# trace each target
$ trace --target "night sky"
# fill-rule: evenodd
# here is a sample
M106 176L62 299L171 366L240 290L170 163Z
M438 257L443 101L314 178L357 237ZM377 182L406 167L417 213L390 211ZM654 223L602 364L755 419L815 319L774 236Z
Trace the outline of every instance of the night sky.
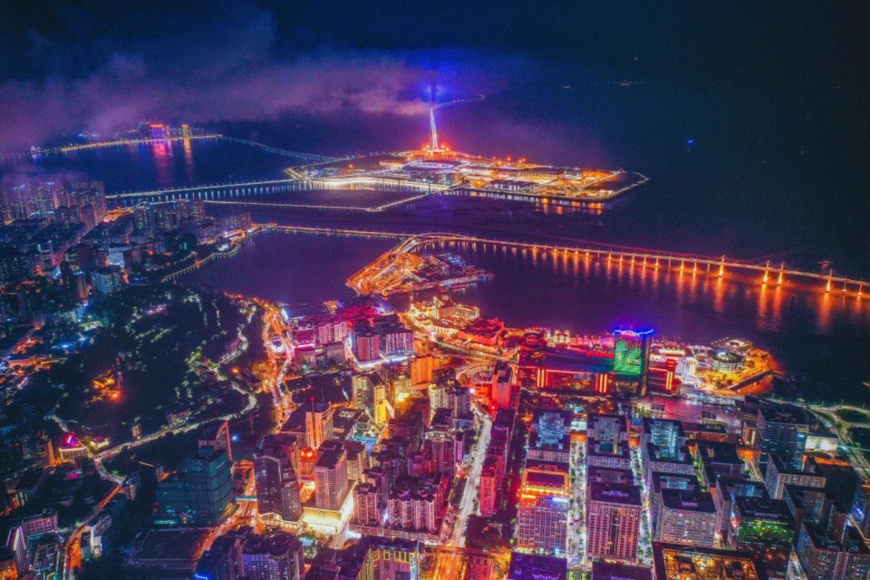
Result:
M736 86L776 85L785 106L818 105L834 86L842 98L828 106L849 109L866 102L868 12L863 2L745 2L739 3L555 2L425 2L387 1L371 2L195 1L151 0L144 2L35 0L28 2L4 2L0 10L0 143L26 144L84 128L106 132L144 116L194 115L202 119L260 119L299 109L314 113L351 107L370 113L418 114L433 81L459 91L495 92L516 78L540 73L545 67L578 66L599 67L624 77L710 83L725 91ZM853 121L867 127L867 115Z

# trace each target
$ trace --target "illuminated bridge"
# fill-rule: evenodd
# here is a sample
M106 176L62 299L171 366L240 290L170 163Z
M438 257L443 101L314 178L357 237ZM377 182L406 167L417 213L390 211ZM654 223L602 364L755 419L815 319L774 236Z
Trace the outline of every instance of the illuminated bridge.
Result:
M255 181L170 188L112 194L106 196L108 200L114 200L124 205L134 205L140 201L159 202L165 202L184 199L189 200L215 200L248 196L286 192L301 189L297 179L286 179L262 180Z
M406 253L429 249L440 245L463 244L478 244L520 249L530 251L535 255L569 256L578 259L603 261L625 267L648 269L654 271L676 270L691 275L702 273L720 278L732 271L759 274L759 283L770 286L782 286L787 279L822 282L825 292L842 292L862 300L865 281L837 275L832 271L826 274L803 271L790 267L783 263L777 266L770 263L758 264L750 261L733 259L725 256L715 257L663 252L652 249L615 246L604 246L560 245L515 241L452 233L423 233L417 234L359 229L285 225L267 223L256 225L249 237L264 233L300 234L399 240L399 244L391 249L389 253ZM176 278L204 264L209 260L201 260L166 277L165 281ZM227 252L212 256L219 257L234 255L238 250L237 246Z
M407 191L415 193L413 197L394 201L375 206L347 206L316 204L296 204L281 202L264 202L260 205L322 209L366 211L380 211L447 190L446 186L385 178L361 176L342 179L308 179L292 170L287 170L291 177L279 179L179 187L110 194L106 196L108 200L112 200L125 206L135 205L140 202L163 203L182 199L229 203L233 200L247 198L252 196L322 189L353 189L360 188L393 191Z
M824 283L825 292L839 291L845 294L852 294L859 299L863 298L864 281L835 274L832 270L827 273L817 273L804 271L790 267L783 263L776 265L769 262L758 264L750 261L733 259L725 256L715 257L663 252L653 249L598 245L592 246L555 245L540 243L521 242L450 233L429 233L410 236L391 251L399 253L416 251L439 245L463 243L483 244L528 250L541 255L550 254L554 256L573 256L587 260L595 259L629 267L655 270L664 269L678 269L679 273L696 274L700 272L721 278L729 271L739 271L759 274L761 284L772 286L782 286L786 279L799 279Z

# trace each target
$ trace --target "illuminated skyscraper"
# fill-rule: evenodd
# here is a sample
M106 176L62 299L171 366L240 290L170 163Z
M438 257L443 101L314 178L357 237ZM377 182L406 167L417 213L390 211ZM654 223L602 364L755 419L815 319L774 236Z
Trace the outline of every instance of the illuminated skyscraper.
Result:
M366 551L361 570L356 577L362 580L396 580L400 579L419 580L421 576L420 572L421 556L418 542L398 539L390 539L371 536L365 536L361 542L365 547Z
M492 377L491 392L491 400L497 407L503 409L510 408L512 399L514 371L513 367L504 361L498 361L495 366Z
M312 402L305 413L306 433L309 447L315 450L319 449L322 443L327 440L332 438L333 434L333 411L328 403L320 402Z
M314 468L315 487L315 506L322 509L336 510L341 508L346 498L348 489L347 456L343 443L337 440L331 440L323 443L320 450L319 458Z
M642 512L640 489L632 485L604 484L592 482L589 486L589 496L587 521L588 543L588 556L616 560L632 563L636 560Z
M244 578L252 580L301 580L304 573L303 549L300 541L293 535L281 532L277 532L268 536L252 535L246 540L242 554Z
M566 553L567 535L567 516L570 500L570 490L568 474L563 468L568 466L561 464L551 464L538 463L529 466L524 470L520 487L520 498L517 529L517 547L522 550L536 551L540 550L563 558Z
M268 437L264 440L263 448L258 451L254 459L254 471L256 487L258 510L260 514L275 514L283 520L298 521L302 514L302 506L300 500L298 480L289 459L282 448L275 439Z
M614 333L614 358L613 371L616 376L618 383L636 383L637 387L633 394L641 396L646 395L647 385L647 372L649 364L651 342L653 331L652 329L637 331L617 329Z

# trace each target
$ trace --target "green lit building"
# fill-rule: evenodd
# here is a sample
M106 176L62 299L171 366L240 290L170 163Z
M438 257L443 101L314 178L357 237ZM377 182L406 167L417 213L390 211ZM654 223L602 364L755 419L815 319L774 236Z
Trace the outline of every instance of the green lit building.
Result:
M786 503L781 500L774 500L764 497L748 497L738 496L733 499L731 515L731 538L734 543L732 547L740 551L760 554L769 576L773 578L785 578L795 532L794 522Z
M615 329L614 334L614 353L613 366L614 384L616 391L626 395L643 396L647 393L647 376L653 330L649 329L636 331L631 330Z

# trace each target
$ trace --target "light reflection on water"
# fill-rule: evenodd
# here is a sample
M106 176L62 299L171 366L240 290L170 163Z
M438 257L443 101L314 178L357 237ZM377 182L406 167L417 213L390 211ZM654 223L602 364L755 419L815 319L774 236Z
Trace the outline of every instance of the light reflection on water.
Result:
M867 304L854 292L825 292L823 283L784 279L782 284L773 283L776 278L771 276L767 285L757 273L725 270L720 277L717 269L687 260L664 262L604 254L600 256L548 251L535 247L506 247L487 243L450 241L438 244L432 251L450 251L464 255L471 263L497 273L493 286L504 284L516 288L517 294L506 306L497 301L490 304L493 315L505 317L510 309L522 320L534 325L531 310L558 311L573 300L594 299L603 306L602 313L611 310L616 317L618 309L639 301L648 312L647 317L664 321L664 326L677 332L687 312L694 311L731 319L730 327L739 319L747 331L765 334L782 332L793 314L812 319L812 334L828 335L843 324L865 329L870 323ZM485 313L495 291L483 286L466 289L463 294L480 301ZM532 307L523 305L522 288L532 284L536 289ZM593 330L578 320L578 330ZM589 321L593 323L603 318L598 316Z

